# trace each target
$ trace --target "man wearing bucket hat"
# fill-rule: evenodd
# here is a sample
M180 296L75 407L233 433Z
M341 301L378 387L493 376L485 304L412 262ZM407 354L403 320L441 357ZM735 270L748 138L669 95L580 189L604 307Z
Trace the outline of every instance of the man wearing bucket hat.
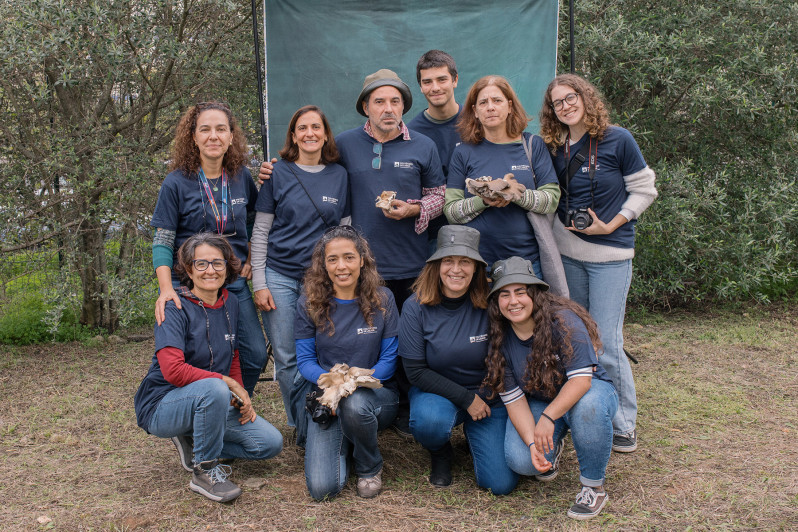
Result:
M556 295L534 274L531 262L518 256L496 262L492 270L493 285L488 300L491 338L485 383L501 396L511 422L506 429L504 452L507 464L517 474L534 476L541 481L551 481L556 477L565 434L570 429L580 469L581 490L567 513L568 517L583 520L597 516L609 498L604 488L605 472L611 453L613 435L612 420L618 406L617 393L596 355L602 351L597 325L585 309L567 298Z
M488 286L485 270L486 263L479 253L479 232L471 227L447 225L438 232L437 250L429 259L414 285L415 295L405 303L400 322L399 352L412 386L410 390L410 428L415 438L429 451L431 458L430 484L437 487L445 487L452 483L451 465L454 454L450 439L453 428L462 423L472 456L477 484L497 495L509 493L517 483L518 475L507 466L503 451L507 420L507 411L498 397L488 399L489 390L482 386L487 371L485 361L489 348L489 321L486 309Z

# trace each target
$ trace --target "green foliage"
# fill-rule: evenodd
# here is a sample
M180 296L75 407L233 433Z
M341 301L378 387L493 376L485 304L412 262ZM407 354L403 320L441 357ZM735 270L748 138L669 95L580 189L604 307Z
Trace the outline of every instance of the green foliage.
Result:
M791 1L728 0L706 4L668 0L659 2L586 0L575 4L577 72L594 82L605 94L613 111L613 120L633 132L649 165L657 172L659 197L638 223L636 274L631 293L632 301L664 306L706 300L769 299L795 297L798 280L798 189L790 155L798 149L798 63L793 60L798 39L798 5ZM568 70L567 31L561 31L562 71Z
M20 294L12 299L4 308L3 312L0 316L0 344L16 344L20 345L56 341L84 340L92 336L92 331L78 322L79 316L71 309L63 309L59 310L47 305L39 294Z

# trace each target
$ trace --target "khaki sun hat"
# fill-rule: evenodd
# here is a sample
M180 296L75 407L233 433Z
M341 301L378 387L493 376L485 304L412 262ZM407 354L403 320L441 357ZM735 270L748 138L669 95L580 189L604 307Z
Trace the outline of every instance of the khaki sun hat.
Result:
M496 261L491 270L491 276L493 283L489 296L490 295L508 285L517 283L525 285L539 285L540 289L548 291L549 285L534 275L532 262L520 257L515 256L507 259Z
M437 238L437 251L426 261L427 263L447 257L456 256L463 256L481 263L486 266L488 265L479 253L479 247L480 235L479 231L473 228L461 225L447 225L440 228Z
M363 116L367 116L363 108L363 102L374 89L384 86L392 86L398 89L403 98L403 114L407 113L412 105L412 97L410 89L406 83L404 83L394 71L387 69L381 69L374 73L366 76L362 90L356 102L356 111Z

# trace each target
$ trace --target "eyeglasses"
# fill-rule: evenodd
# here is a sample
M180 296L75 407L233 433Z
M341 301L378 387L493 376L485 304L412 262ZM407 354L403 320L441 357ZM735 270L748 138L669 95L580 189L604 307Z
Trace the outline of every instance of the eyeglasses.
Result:
M575 104L578 100L579 94L574 92L566 95L564 98L552 101L551 106L556 112L562 110L564 102L571 106Z
M383 143L375 143L373 146L373 153L377 155L372 159L372 168L376 170L381 169L381 158L383 147Z
M203 271L207 270L209 266L212 266L213 270L218 271L222 271L226 268L227 260L219 259L215 259L212 261L201 259L191 261L194 269L198 271Z

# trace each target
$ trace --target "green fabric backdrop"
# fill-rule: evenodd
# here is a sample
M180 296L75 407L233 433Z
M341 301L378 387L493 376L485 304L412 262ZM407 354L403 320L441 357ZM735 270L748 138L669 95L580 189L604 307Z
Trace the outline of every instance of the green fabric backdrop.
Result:
M334 134L361 124L366 120L355 112L355 103L366 76L381 68L394 69L413 91L413 105L403 119L409 120L427 107L416 80L415 66L420 56L429 49L437 48L450 53L457 62L459 78L455 99L462 103L470 86L483 75L496 74L509 78L529 116L536 117L527 130L537 132L537 117L545 88L556 70L558 0L495 0L491 2L466 0L396 0L392 2L344 0L265 0L265 17L267 60L267 105L269 120L269 151L273 157L283 145L288 122L294 111L302 105L313 104L320 106L330 119Z

